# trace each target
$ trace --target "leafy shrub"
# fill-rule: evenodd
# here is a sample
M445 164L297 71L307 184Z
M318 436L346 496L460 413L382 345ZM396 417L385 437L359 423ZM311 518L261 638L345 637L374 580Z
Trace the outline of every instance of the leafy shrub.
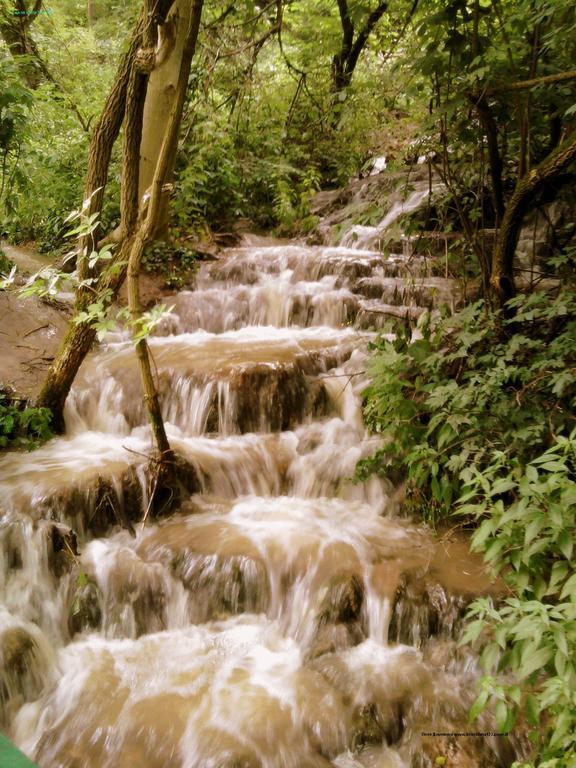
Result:
M0 247L0 276L9 273L13 265L13 263L6 255L4 251Z
M44 442L52 436L49 424L51 415L48 408L22 407L6 395L0 393L0 449L9 448L25 447L30 449L40 442Z
M381 340L372 345L376 352L369 369L373 380L366 392L365 414L369 428L383 436L383 445L375 455L361 462L358 472L361 478L373 473L406 473L409 508L432 523L449 514L463 487L462 471L471 465L483 470L499 450L523 466L552 444L555 435L570 432L576 422L574 414L576 349L574 342L576 327L576 295L562 292L553 302L543 293L517 297L512 303L518 311L513 320L503 322L507 336L498 333L498 318L488 313L482 300L453 316L433 322L428 315L421 318L421 339L413 342L408 331L401 331L394 341Z
M158 274L164 276L166 287L174 289L181 289L190 284L193 280L197 267L196 254L193 250L164 241L156 241L146 249L143 260L143 266L145 271L152 274Z
M407 509L433 524L455 513L477 526L471 544L483 557L495 575L500 575L508 586L508 596L497 605L490 597L474 601L462 642L480 644L485 675L469 717L474 720L487 705L493 706L500 731L510 731L520 719L532 727L534 763L540 768L574 768L576 761L576 558L574 554L576 497L576 343L576 295L566 290L553 299L543 293L517 297L510 304L517 314L508 322L487 313L482 301L453 316L434 321L428 317L421 320L421 339L411 342L409 332L400 333L394 341L377 341L371 366L372 382L367 391L365 410L369 426L383 437L382 448L358 466L358 477L379 473L407 479Z
M496 607L490 598L476 600L468 611L471 619L462 642L472 642L481 636L484 646L481 659L486 676L482 682L482 689L471 711L472 718L480 713L490 700L494 702L498 727L503 731L512 730L521 712L529 725L537 729L530 732L540 768L561 768L576 764L576 557L574 551L576 535L576 435L576 429L568 436L558 435L552 446L524 467L500 451L495 454L489 466L481 472L472 467L465 473L466 485L458 511L477 520L479 525L472 538L473 548L484 553L485 560L502 576L514 595ZM493 676L498 672L512 673L513 681L501 680Z

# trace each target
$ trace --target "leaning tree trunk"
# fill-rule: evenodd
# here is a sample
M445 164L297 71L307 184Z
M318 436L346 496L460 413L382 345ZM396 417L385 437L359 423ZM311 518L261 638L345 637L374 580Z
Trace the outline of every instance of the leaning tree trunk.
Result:
M90 144L85 185L86 216L101 211L113 146L118 135L124 118L127 90L132 63L142 41L142 21L139 21L130 41L129 48L122 58L114 84L93 133ZM96 332L90 323L71 323L55 360L50 368L37 399L37 406L49 408L52 413L51 425L54 431L59 433L64 431L64 404L80 366L95 340ZM78 274L81 281L89 278L87 252L95 247L93 238L82 238L79 244ZM94 294L87 286L77 290L75 309L77 313L85 310L88 304L94 300ZM115 297L127 271L121 268L114 279L107 281L110 300ZM122 261L120 253L117 261Z
M180 129L192 60L196 46L203 4L203 0L194 0L186 28L174 98L164 133L150 188L150 196L146 211L134 237L128 263L128 287L129 305L132 321L136 330L141 316L141 306L139 290L139 278L142 259L146 246L153 240L162 211L164 184L173 164L173 156ZM135 346L140 368L144 398L158 454L156 461L156 476L152 492L151 503L156 512L174 507L179 503L177 468L177 459L168 441L161 412L158 394L152 372L149 351L146 338L137 340Z
M48 408L51 412L51 428L56 433L64 433L64 408L67 397L80 367L96 339L96 330L89 321L79 323L71 323L55 360L49 370L36 402L36 406ZM101 298L106 303L110 303L117 295L126 275L126 263L131 244L130 240L125 240L114 261L121 266L110 273L100 286L97 300Z
M176 0L162 28L162 44L163 56L150 74L144 115L142 141L140 151L139 184L139 193L140 201L152 184L160 152L173 106L175 102L181 62L187 38L187 32L190 21L191 7L189 0ZM171 169L169 166L167 174L169 177ZM172 162L174 152L170 154Z
M128 88L135 58L143 43L144 16L138 22L131 36L127 50L121 60L115 80L102 113L94 129L90 144L84 196L86 203L84 210L86 216L101 212L112 152L125 116ZM93 344L97 333L89 322L71 324L54 362L48 372L37 400L37 406L50 408L52 415L51 425L54 431L59 433L64 431L64 404L80 366ZM115 270L104 277L97 286L97 297L87 286L77 291L75 308L76 313L85 311L88 304L100 298L106 307L114 301L126 275L126 264L131 245L131 237L136 222L138 203L137 172L136 184L128 185L123 184L121 197L122 221L114 241L118 243L118 248L114 261ZM81 239L79 245L78 275L82 282L89 276L87 253L96 247L97 233L90 237ZM156 11L165 17L171 5L170 0L165 0Z
M576 137L572 136L527 175L519 181L515 190L507 205L498 234L493 255L490 281L491 293L495 305L500 308L515 294L514 271L514 259L521 228L526 214L536 205L538 194L554 181L553 195L559 191L562 174L571 163L576 161Z

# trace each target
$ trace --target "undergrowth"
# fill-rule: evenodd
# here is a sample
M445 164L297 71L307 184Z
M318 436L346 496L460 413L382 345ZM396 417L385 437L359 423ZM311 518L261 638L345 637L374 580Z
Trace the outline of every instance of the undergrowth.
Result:
M533 744L533 762L522 764L544 768L574 768L576 761L576 559L574 552L576 499L576 295L567 289L552 299L542 292L518 297L509 303L515 317L506 321L488 312L481 301L450 317L420 319L421 339L412 342L409 332L400 332L394 341L380 340L374 343L370 385L365 394L365 414L369 427L383 438L380 450L359 464L357 474L360 480L376 473L406 480L406 510L435 526L457 514L467 525L474 524L472 547L482 553L494 576L499 575L508 586L508 596L496 602L491 598L478 599L470 606L463 642L477 644L485 674L470 716L473 721L487 705L493 708L500 731L509 731L521 722Z
M26 407L24 403L16 402L5 395L0 394L0 450L6 449L25 448L30 450L51 437L52 433L50 429L50 411L45 408Z

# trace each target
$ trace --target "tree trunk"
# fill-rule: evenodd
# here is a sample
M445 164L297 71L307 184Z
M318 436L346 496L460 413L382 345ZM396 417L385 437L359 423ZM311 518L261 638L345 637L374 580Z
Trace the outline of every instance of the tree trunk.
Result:
M156 166L169 119L176 97L176 92L181 62L191 15L191 3L187 0L176 0L163 26L157 64L150 75L144 114L142 142L140 152L139 185L139 199L141 204L152 183ZM168 224L169 192L167 188L163 195L161 209L153 236L155 240L164 234ZM169 182L172 177L176 158L178 137L170 153L170 162L167 170L165 182Z
M96 331L90 322L76 323L71 322L56 358L48 371L36 403L37 407L46 407L52 412L51 427L55 433L63 433L65 428L64 417L65 402L81 364L90 350L96 337ZM125 240L114 261L120 265L118 269L110 272L102 282L97 299L102 298L108 306L116 297L126 275L126 264L131 244L131 240Z
M128 49L121 59L115 80L101 115L93 131L89 149L84 198L88 200L84 212L87 216L101 211L113 147L121 128L125 113L128 87L135 57L142 44L145 17L140 17L130 39ZM64 431L64 404L82 362L90 350L96 335L89 323L71 324L55 361L49 370L37 400L37 406L49 408L52 412L52 426L55 432ZM134 206L125 205L131 193L129 185L122 188L123 221L120 228L119 246L114 261L116 271L108 274L99 285L97 299L102 299L107 307L114 301L126 275L126 266L121 265L127 260L131 244L129 233L135 226ZM79 245L78 275L81 281L89 277L87 253L96 247L97 232L90 237L81 239ZM77 290L75 312L83 311L96 298L88 286ZM137 214L137 193L135 202Z
M173 166L174 160L173 156L179 133L192 60L195 50L199 29L203 0L194 0L189 17L185 23L185 30L173 100L162 138L150 187L150 196L146 213L133 240L128 263L128 292L131 317L136 329L141 315L141 307L139 291L139 278L142 258L146 247L153 240L163 208L164 183ZM148 347L146 339L140 339L134 344L139 363L145 403L157 451L156 466L156 475L150 502L156 512L164 512L176 506L180 501L179 484L177 470L177 458L172 450L166 434L157 391L152 372Z
M14 59L19 62L22 76L27 86L32 89L36 89L47 73L47 69L40 55L37 47L29 32L29 28L37 13L41 8L42 2L37 2L32 9L28 9L24 0L15 0L14 4L0 11L0 34ZM21 57L25 57L25 61L20 61Z
M132 33L127 51L123 56L119 65L114 83L107 99L102 113L94 129L90 143L84 191L84 199L89 201L85 209L86 216L101 212L103 203L112 151L124 119L128 86L133 64L136 54L142 43L142 33L145 21L141 17ZM89 242L81 240L79 244L79 254L78 273L81 280L88 277L86 250L95 248L99 233L95 232ZM88 291L80 291L77 295L77 309L83 309Z
M191 4L185 0L176 0L164 24L161 47L165 52L163 59L150 74L144 114L142 141L140 155L139 182L139 200L151 186L159 155L175 98L180 68L191 12Z
M514 259L520 232L525 216L536 204L539 193L554 181L553 191L554 195L560 190L562 173L572 162L576 161L576 137L572 136L527 175L519 181L514 192L507 205L498 234L493 254L490 283L492 297L496 306L502 308L506 301L513 297L515 293L514 275L513 271Z
M504 214L504 193L502 175L503 166L498 141L498 134L497 125L485 95L472 95L470 99L477 111L487 139L488 153L492 186L492 199L496 217L496 227L497 229Z
M123 56L113 85L102 113L94 129L90 144L85 185L86 215L100 212L103 201L112 149L123 122L128 84L133 61L142 41L143 23L140 19L132 35L127 52ZM56 359L50 368L37 399L37 407L48 407L52 413L52 427L55 432L64 432L64 404L82 362L93 344L96 334L90 323L72 323L63 341ZM78 275L81 282L89 277L87 253L96 247L96 232L89 238L81 238L79 245ZM99 286L99 297L107 296L110 303L114 300L126 274L126 269L121 267L114 277L106 278L104 286ZM77 290L75 305L75 312L85 311L87 305L94 300L94 293L88 286ZM122 263L128 255L122 246L115 261Z
M369 13L363 26L354 41L355 30L347 0L337 0L342 28L342 39L340 51L334 57L332 63L332 93L336 94L347 88L350 84L361 54L366 46L370 35L388 8L388 2L380 2L373 11Z
M97 10L97 6L95 0L87 0L87 20L89 26L93 26L97 19L98 14Z

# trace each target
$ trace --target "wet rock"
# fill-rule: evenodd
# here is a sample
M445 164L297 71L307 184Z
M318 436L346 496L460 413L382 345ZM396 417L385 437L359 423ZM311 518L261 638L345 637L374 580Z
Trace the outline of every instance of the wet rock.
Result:
M431 637L441 634L447 637L453 637L458 630L458 623L465 611L468 601L462 596L449 594L443 586L431 579L426 575L416 573L407 575L397 590L389 630L389 640L409 644L420 647Z
M320 610L319 617L319 625L338 622L347 624L359 621L364 598L364 585L357 574L340 574L332 579Z
M422 308L433 309L445 304L454 307L460 305L463 297L461 284L457 281L449 278L434 277L426 278L407 278L373 275L361 278L354 283L353 290L369 299L376 299L393 306L405 306L414 305Z
M370 745L377 745L384 741L389 744L397 743L401 739L404 728L401 705L397 702L392 702L385 713L373 703L357 708L353 714L351 745L354 751Z
M249 374L242 374L232 380L231 387L237 398L238 404L238 425L242 433L258 431L267 426L273 431L283 431L291 428L302 420L307 410L311 410L315 395L310 389L303 373L294 365L275 370L267 366L259 366L250 370Z
M253 544L230 528L220 525L207 526L203 530L188 527L185 521L172 520L168 525L160 526L154 530L142 541L137 551L142 558L149 563L160 563L169 568L173 575L190 593L190 608L195 621L205 621L226 615L244 612L258 613L265 612L270 601L268 574ZM220 553L206 552L212 549L218 549Z
M356 746L379 743L385 740L389 745L398 742L402 736L406 723L405 715L416 690L419 697L429 697L433 692L431 676L419 653L408 647L398 646L382 646L371 640L367 640L357 646L315 659L309 664L340 690L351 707L353 714L352 738Z
M36 512L45 518L51 518L68 523L82 536L89 534L96 537L103 536L115 525L130 530L133 522L140 520L143 514L143 495L139 475L134 467L118 476L112 477L99 476L87 484L72 486L63 491L51 495L36 506Z
M357 645L365 639L364 633L358 623L347 624L337 623L330 623L319 627L306 656L306 661L312 661L326 654L332 654L338 651Z
M35 698L43 687L47 661L44 653L35 634L23 626L10 622L7 628L0 630L0 725L6 724L25 701Z
M23 544L22 538L23 534L21 525L19 525L17 520L9 518L0 509L0 545L4 559L4 565L7 571L14 571L23 568L22 550Z
M96 584L91 579L77 577L76 581L72 583L69 601L68 624L68 631L71 637L78 633L89 631L98 631L102 624L102 596Z
M63 524L52 521L40 521L39 526L43 531L47 552L47 561L50 572L57 578L59 578L71 570L78 555L77 542L77 537L75 532L69 527Z
M96 540L87 545L82 562L85 573L81 573L81 590L76 593L76 599L84 597L85 601L81 604L84 614L83 619L94 622L98 621L107 635L117 637L135 637L165 629L166 621L165 613L167 593L170 588L168 573L161 564L145 562L130 548L116 541Z
M327 414L330 410L321 385L316 375L334 362L333 357L319 359L316 355L314 359L299 360L293 363L257 364L233 369L226 374L219 374L216 379L210 376L184 376L167 371L160 375L160 388L162 408L166 419L190 434L217 433L228 435L241 433L264 432L277 432L295 428L306 416ZM141 422L145 415L134 413L134 426Z
M183 557L176 567L176 573L194 597L194 602L205 620L228 614L237 614L245 612L256 613L266 612L269 602L269 588L266 570L263 564L255 559L239 556L226 559L212 556L196 557Z
M403 235L398 239L392 240L387 243L387 247L391 252L404 254L406 258L410 258L417 270L417 260L428 263L430 270L419 274L438 275L443 275L446 268L446 253L450 250L451 255L457 249L462 250L459 247L463 240L463 235L459 232L440 232L423 230L413 235ZM487 251L491 250L487 246Z

